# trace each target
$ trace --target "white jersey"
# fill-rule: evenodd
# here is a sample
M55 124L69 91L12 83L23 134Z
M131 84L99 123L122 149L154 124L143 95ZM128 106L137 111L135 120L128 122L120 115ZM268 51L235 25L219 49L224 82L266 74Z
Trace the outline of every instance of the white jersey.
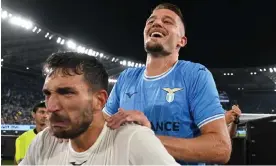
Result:
M96 141L89 149L84 152L77 152L73 150L70 141L68 142L59 143L57 139L49 133L49 128L46 129L38 134L31 144L25 157L19 165L179 165L171 155L167 151L160 141L155 135L153 131L148 128L139 125L131 124L127 124L116 130L111 130L105 125L101 133Z

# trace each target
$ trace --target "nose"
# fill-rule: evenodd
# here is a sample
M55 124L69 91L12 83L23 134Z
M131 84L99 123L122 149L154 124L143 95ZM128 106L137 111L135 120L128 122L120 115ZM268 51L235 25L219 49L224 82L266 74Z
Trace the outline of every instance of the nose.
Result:
M54 96L56 95L51 95L46 101L46 103L47 111L51 113L51 112L55 112L60 110L60 105L58 97Z
M152 27L162 27L162 20L160 19L155 19L153 23Z
M47 116L47 112L43 114L43 118L46 119L47 119L48 115Z

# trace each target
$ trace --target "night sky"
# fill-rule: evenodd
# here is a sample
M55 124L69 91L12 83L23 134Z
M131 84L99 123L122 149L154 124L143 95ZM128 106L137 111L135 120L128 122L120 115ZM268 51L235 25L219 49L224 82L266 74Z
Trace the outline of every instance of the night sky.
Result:
M187 25L186 30L188 41L187 46L180 51L180 59L188 60L201 63L212 68L225 68L248 67L276 64L276 12L274 1L270 0L265 1L249 0L192 0L188 1L180 0L171 1L166 1L177 5L181 8ZM2 8L7 7L25 16L30 16L31 20L49 29L66 37L74 39L82 44L103 50L111 54L124 57L138 61L145 62L146 56L143 46L143 29L147 18L150 14L151 10L162 1L144 0L37 0L2 0Z

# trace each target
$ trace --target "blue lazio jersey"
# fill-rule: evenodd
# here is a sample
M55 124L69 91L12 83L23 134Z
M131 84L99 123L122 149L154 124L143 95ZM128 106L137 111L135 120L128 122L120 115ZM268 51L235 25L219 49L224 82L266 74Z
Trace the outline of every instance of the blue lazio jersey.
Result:
M126 110L138 110L143 112L151 122L152 128L156 135L160 135L184 138L193 138L200 135L200 127L214 120L224 117L224 111L220 103L219 97L214 80L210 71L200 64L179 60L169 71L159 76L149 77L145 75L145 67L137 68L129 68L122 72L119 77L110 94L109 98L103 111L110 116L118 112L118 108L122 108ZM183 161L179 161L180 164L201 164L199 163L186 163Z

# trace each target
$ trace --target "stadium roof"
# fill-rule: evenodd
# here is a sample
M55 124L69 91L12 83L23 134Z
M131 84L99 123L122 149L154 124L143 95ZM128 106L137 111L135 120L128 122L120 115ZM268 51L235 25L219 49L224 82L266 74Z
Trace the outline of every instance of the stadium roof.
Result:
M271 65L276 64L276 49L275 45L276 31L276 12L273 1L231 1L227 0L205 1L173 0L166 0L178 5L182 10L185 19L188 39L188 44L180 53L180 59L190 60L204 64L209 68L219 68L256 67L262 65ZM86 0L48 0L44 1L26 0L1 0L2 6L8 7L38 23L50 29L67 37L75 39L84 44L88 44L95 47L117 56L122 56L131 60L145 62L146 55L143 48L143 28L152 8L164 0L142 0L137 3L133 3L133 1L120 0L115 1L107 0L92 1Z
M72 50L81 52L85 52L92 56L96 56L105 66L111 78L116 79L122 70L128 67L135 67L142 66L142 63L126 60L122 57L117 56L106 53L102 50L99 50L83 43L79 43L71 39L65 37L33 22L29 21L25 18L13 13L9 10L3 8L1 11L2 22L1 33L2 38L1 43L2 67L6 67L10 68L15 67L32 72L40 73L41 65L48 55L54 52L61 51ZM238 91L249 90L274 91L276 80L276 65L271 65L267 66L263 66L248 68L226 68L220 69L212 68L210 69L213 74L217 84L220 89L233 89ZM73 43L76 43L75 47Z
M129 61L124 58L105 54L105 52L101 50L91 48L64 37L62 35L52 32L46 28L40 26L25 18L18 15L7 10L3 9L2 11L1 44L2 49L1 51L2 65L5 65L22 67L35 72L40 72L42 64L50 54L59 51L74 51L86 53L92 56L98 57L99 60L103 63L111 77L115 77L128 66L138 67L145 65L141 63L136 63Z

